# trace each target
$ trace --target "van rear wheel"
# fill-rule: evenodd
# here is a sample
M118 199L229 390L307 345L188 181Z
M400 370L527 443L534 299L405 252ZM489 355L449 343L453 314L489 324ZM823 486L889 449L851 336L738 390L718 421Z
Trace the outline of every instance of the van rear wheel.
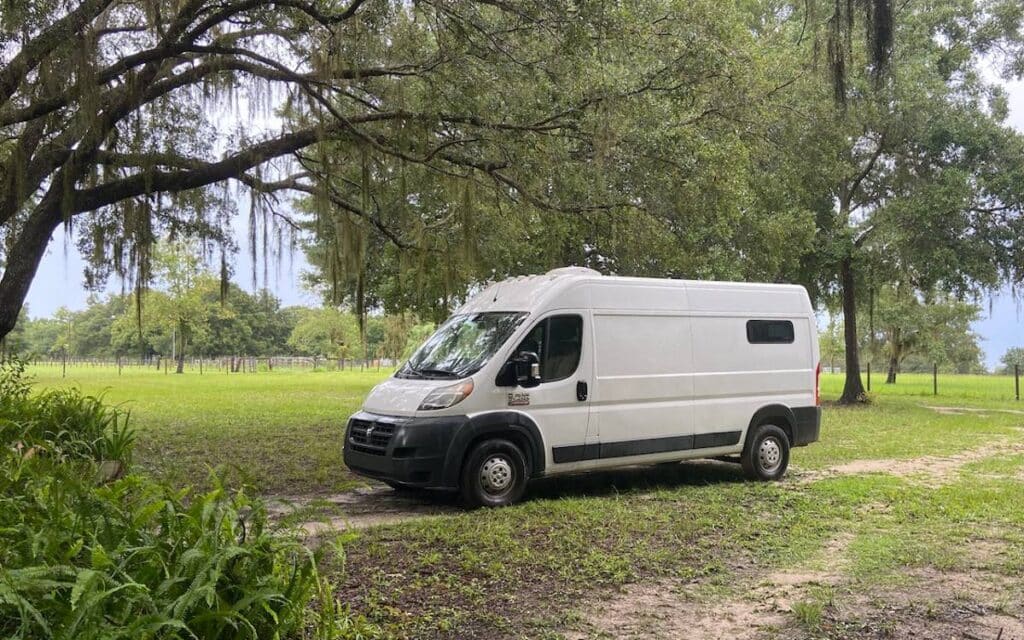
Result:
M743 452L741 461L745 476L749 479L767 481L780 479L784 475L788 465L790 453L790 446L788 438L783 430L776 425L768 424L762 424L755 428L748 438Z
M527 479L527 468L525 456L516 445L506 439L493 439L481 442L473 448L466 460L461 479L460 490L463 503L469 508L507 506L520 500L525 490Z

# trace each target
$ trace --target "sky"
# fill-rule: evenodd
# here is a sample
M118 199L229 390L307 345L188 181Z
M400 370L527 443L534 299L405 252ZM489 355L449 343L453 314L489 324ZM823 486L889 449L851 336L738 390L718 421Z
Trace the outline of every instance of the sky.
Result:
M83 260L79 254L73 240L59 231L52 240L27 297L29 316L34 317L50 316L61 306L76 310L85 308L88 294L83 285ZM1015 300L1010 290L1003 290L982 301L982 318L972 326L974 330L982 339L981 346L985 353L985 363L991 370L997 366L1000 358L1010 347L1024 346L1024 300ZM300 274L309 267L301 250L297 250L290 256L286 256L277 269L271 266L269 287L282 301L283 305L316 305L318 298L300 286ZM1017 81L1005 84L1009 96L1010 124L1024 133L1024 82ZM252 264L247 252L243 250L234 257L235 281L246 290L252 290ZM239 246L246 247L246 216L236 216L235 229ZM119 284L111 283L111 290L119 290ZM244 211L247 205L238 208Z

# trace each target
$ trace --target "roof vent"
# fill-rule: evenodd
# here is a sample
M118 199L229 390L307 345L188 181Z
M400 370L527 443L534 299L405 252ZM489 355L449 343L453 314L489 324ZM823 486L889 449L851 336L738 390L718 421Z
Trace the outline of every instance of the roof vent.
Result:
M597 271L586 267L570 266L550 270L545 275L553 277L574 275L579 276L598 276L602 275Z

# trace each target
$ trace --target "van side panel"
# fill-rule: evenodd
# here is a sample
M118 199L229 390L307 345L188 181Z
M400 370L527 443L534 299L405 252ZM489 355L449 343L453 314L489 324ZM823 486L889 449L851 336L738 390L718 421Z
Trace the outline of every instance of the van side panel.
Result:
M597 426L603 458L686 450L692 448L692 395L690 319L677 315L647 315L594 311L595 348L595 380L591 419Z
M753 311L743 315L695 314L692 320L694 352L694 427L697 434L718 432L731 428L746 430L753 415L766 405L782 405L789 408L814 406L814 372L813 351L809 345L813 338L807 318ZM747 340L747 320L764 318L784 319L793 322L794 338L793 343L752 344Z

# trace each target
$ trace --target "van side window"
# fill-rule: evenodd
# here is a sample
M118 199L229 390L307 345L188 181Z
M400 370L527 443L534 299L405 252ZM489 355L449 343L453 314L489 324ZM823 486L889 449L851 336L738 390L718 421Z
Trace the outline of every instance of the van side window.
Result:
M547 318L533 327L516 349L515 353L526 351L537 353L541 363L541 382L550 382L568 378L576 371L581 354L583 320L579 315L562 315Z
M748 342L755 344L770 343L794 343L794 331L793 322L786 320L748 320L746 328Z

